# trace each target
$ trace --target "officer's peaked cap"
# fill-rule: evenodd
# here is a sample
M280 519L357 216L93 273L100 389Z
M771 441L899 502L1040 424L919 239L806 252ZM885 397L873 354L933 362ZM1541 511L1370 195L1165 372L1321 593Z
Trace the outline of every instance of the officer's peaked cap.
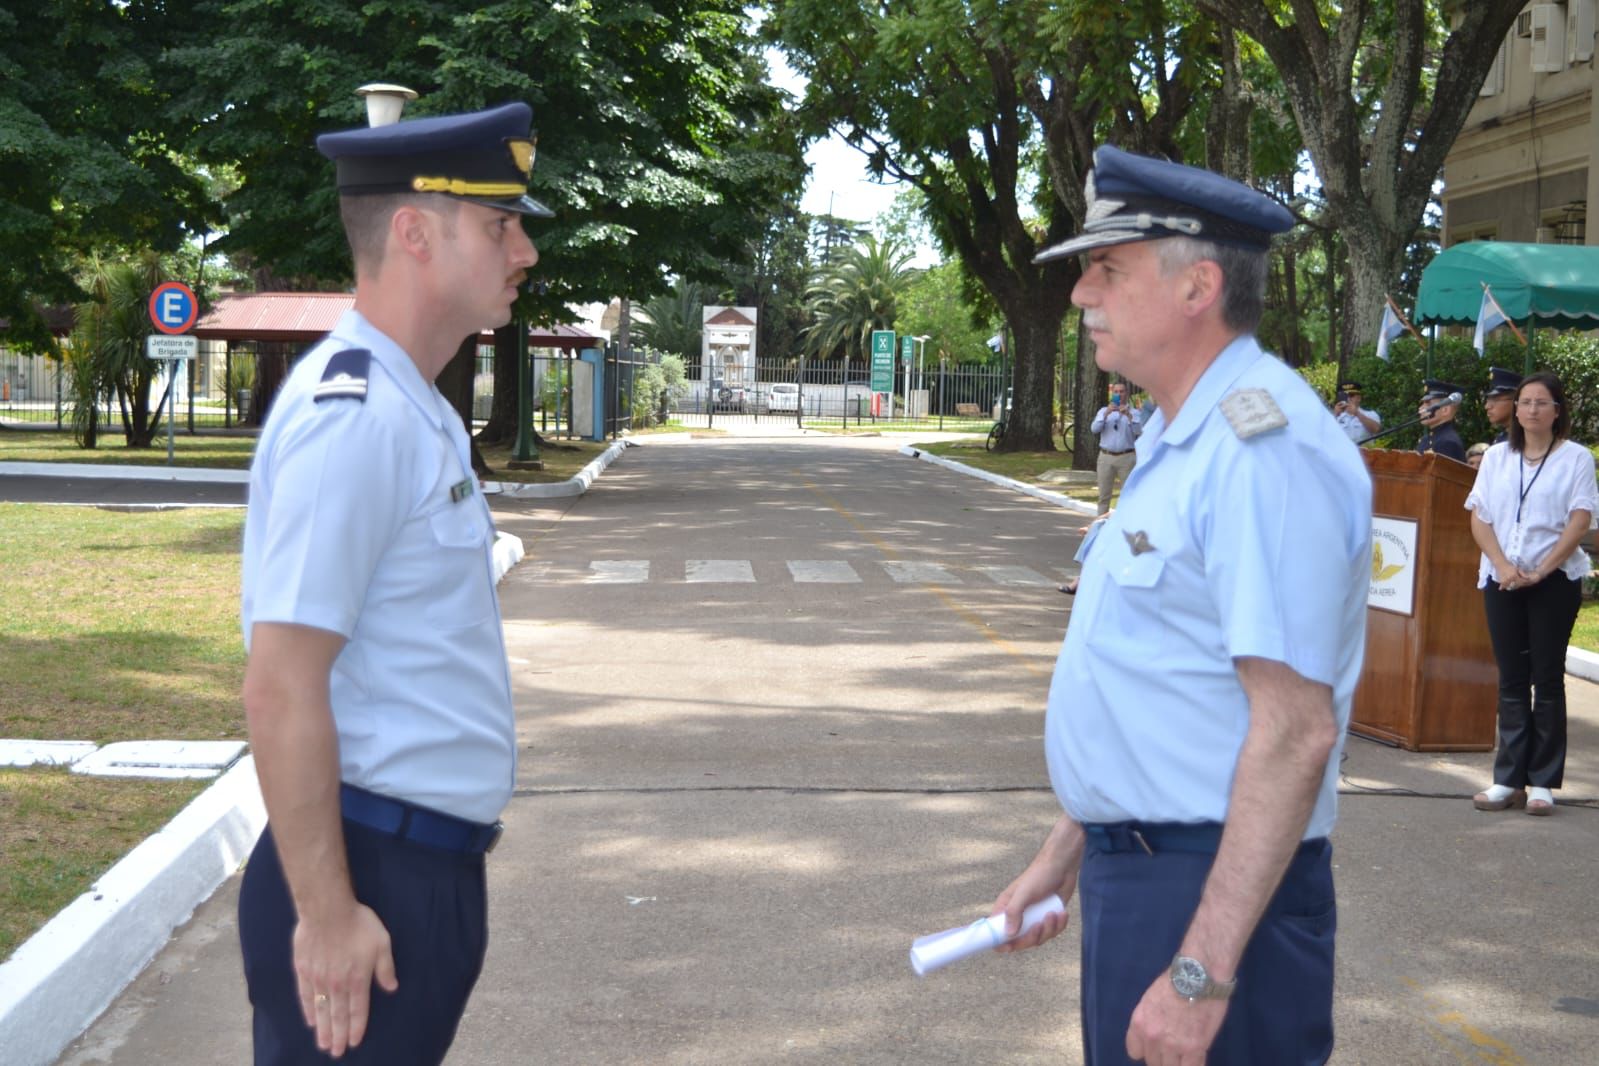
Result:
M1522 375L1506 368L1490 367L1490 383L1483 396L1488 397L1504 395L1513 395L1519 387L1523 379Z
M1042 251L1034 262L1046 262L1111 245L1182 236L1228 245L1263 250L1269 248L1272 235L1292 229L1294 216L1274 200L1238 182L1206 170L1122 151L1112 146L1100 146L1094 153L1094 167L1085 184L1087 211L1080 235Z
M1464 389L1456 384L1438 379L1429 378L1424 380L1424 399L1432 400L1445 399L1455 393L1464 393Z
M339 195L357 195L432 192L496 208L542 217L554 216L547 207L525 195L535 156L531 127L532 111L525 103L515 102L479 112L437 116L325 134L317 138L318 151L335 162Z

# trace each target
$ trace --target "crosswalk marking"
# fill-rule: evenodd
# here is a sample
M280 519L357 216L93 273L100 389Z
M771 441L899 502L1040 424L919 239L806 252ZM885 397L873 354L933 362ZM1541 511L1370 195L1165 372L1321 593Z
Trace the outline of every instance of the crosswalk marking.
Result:
M753 583L755 579L750 561L744 560L691 560L685 562L685 581L691 583Z
M590 572L587 578L588 583L640 583L647 582L649 578L650 564L648 560L597 560L590 563Z
M1058 583L1050 572L1066 577L1077 575L1078 566L1031 567L1019 565L960 566L927 561L879 560L875 566L895 583L906 585L936 585L989 584L1005 587L1049 587ZM521 581L555 582L577 578L589 584L640 584L655 581L677 582L677 566L668 560L652 570L651 559L629 560L594 560L587 563L587 573L573 574L574 564L562 564L548 560L524 561L513 572ZM872 567L864 567L865 573L847 560L785 560L790 579L797 584L859 584L872 578ZM682 582L696 584L757 583L752 561L732 559L692 559L682 562Z
M905 561L884 561L880 564L896 583L961 584L960 580L941 564L925 562Z
M1030 567L1007 565L1005 566L980 566L972 568L986 575L996 584L1011 586L1049 585L1055 583Z
M796 583L859 583L862 579L848 562L837 560L801 560L787 562L787 567Z

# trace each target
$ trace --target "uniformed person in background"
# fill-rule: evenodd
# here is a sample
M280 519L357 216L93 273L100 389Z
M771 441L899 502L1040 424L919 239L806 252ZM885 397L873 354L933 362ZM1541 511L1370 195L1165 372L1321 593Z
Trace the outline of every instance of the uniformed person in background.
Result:
M485 858L514 785L515 733L509 676L492 569L493 524L470 464L466 428L433 382L467 336L507 324L520 285L538 257L520 219L551 213L525 195L533 158L530 108L519 103L477 113L436 117L321 136L317 148L336 163L341 216L355 262L354 308L298 362L276 399L254 455L244 541L242 622L249 655L242 695L269 823L247 866L240 897L240 932L258 1065L331 1061L412 1065L442 1062L482 964L486 943Z
M1081 899L1083 1036L1087 1063L1322 1064L1331 1053L1335 903L1328 836L1335 819L1337 765L1362 659L1370 552L1370 482L1359 453L1312 389L1252 336L1262 312L1270 238L1294 225L1290 213L1252 189L1204 171L1101 147L1089 182L1084 233L1041 254L1041 261L1088 252L1087 266L1073 293L1101 368L1141 382L1157 400L1158 412L1137 443L1138 460L1119 502L1089 553L1048 701L1044 743L1053 784L1064 810L1033 862L994 902L1014 932L1024 907L1053 893ZM1031 948L1061 932L1065 919L1053 918L1006 949Z
M1523 379L1521 375L1504 368L1490 367L1490 383L1483 395L1484 412L1487 418L1496 431L1496 435L1490 443L1496 444L1508 440L1508 431L1515 414L1515 396Z
M1459 386L1445 381L1429 378L1424 381L1424 394L1418 411L1424 430L1415 450L1419 453L1434 452L1465 463L1467 459L1465 445L1454 422L1459 406L1458 402L1448 402L1451 395L1465 391Z
M1336 421L1353 442L1358 444L1382 430L1382 419L1378 412L1362 407L1364 389L1358 381L1349 380L1339 383L1333 411Z

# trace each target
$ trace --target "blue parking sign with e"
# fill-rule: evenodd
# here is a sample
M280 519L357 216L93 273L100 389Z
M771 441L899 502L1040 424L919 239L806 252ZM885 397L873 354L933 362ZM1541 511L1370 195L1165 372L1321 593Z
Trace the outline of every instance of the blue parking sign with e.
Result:
M149 299L148 308L152 323L159 332L167 334L178 334L190 329L197 317L197 302L193 292L188 286L180 282L165 282L155 288Z

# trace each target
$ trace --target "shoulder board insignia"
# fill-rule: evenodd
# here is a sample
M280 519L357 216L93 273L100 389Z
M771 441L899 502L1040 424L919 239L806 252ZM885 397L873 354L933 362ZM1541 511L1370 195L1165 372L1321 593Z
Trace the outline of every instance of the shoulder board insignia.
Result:
M1220 402L1219 407L1239 439L1246 440L1258 435L1288 425L1288 420L1269 392L1265 388L1241 388L1230 393Z
M347 349L336 353L330 358L314 394L315 402L339 398L350 398L364 402L367 392L371 353L366 349Z

